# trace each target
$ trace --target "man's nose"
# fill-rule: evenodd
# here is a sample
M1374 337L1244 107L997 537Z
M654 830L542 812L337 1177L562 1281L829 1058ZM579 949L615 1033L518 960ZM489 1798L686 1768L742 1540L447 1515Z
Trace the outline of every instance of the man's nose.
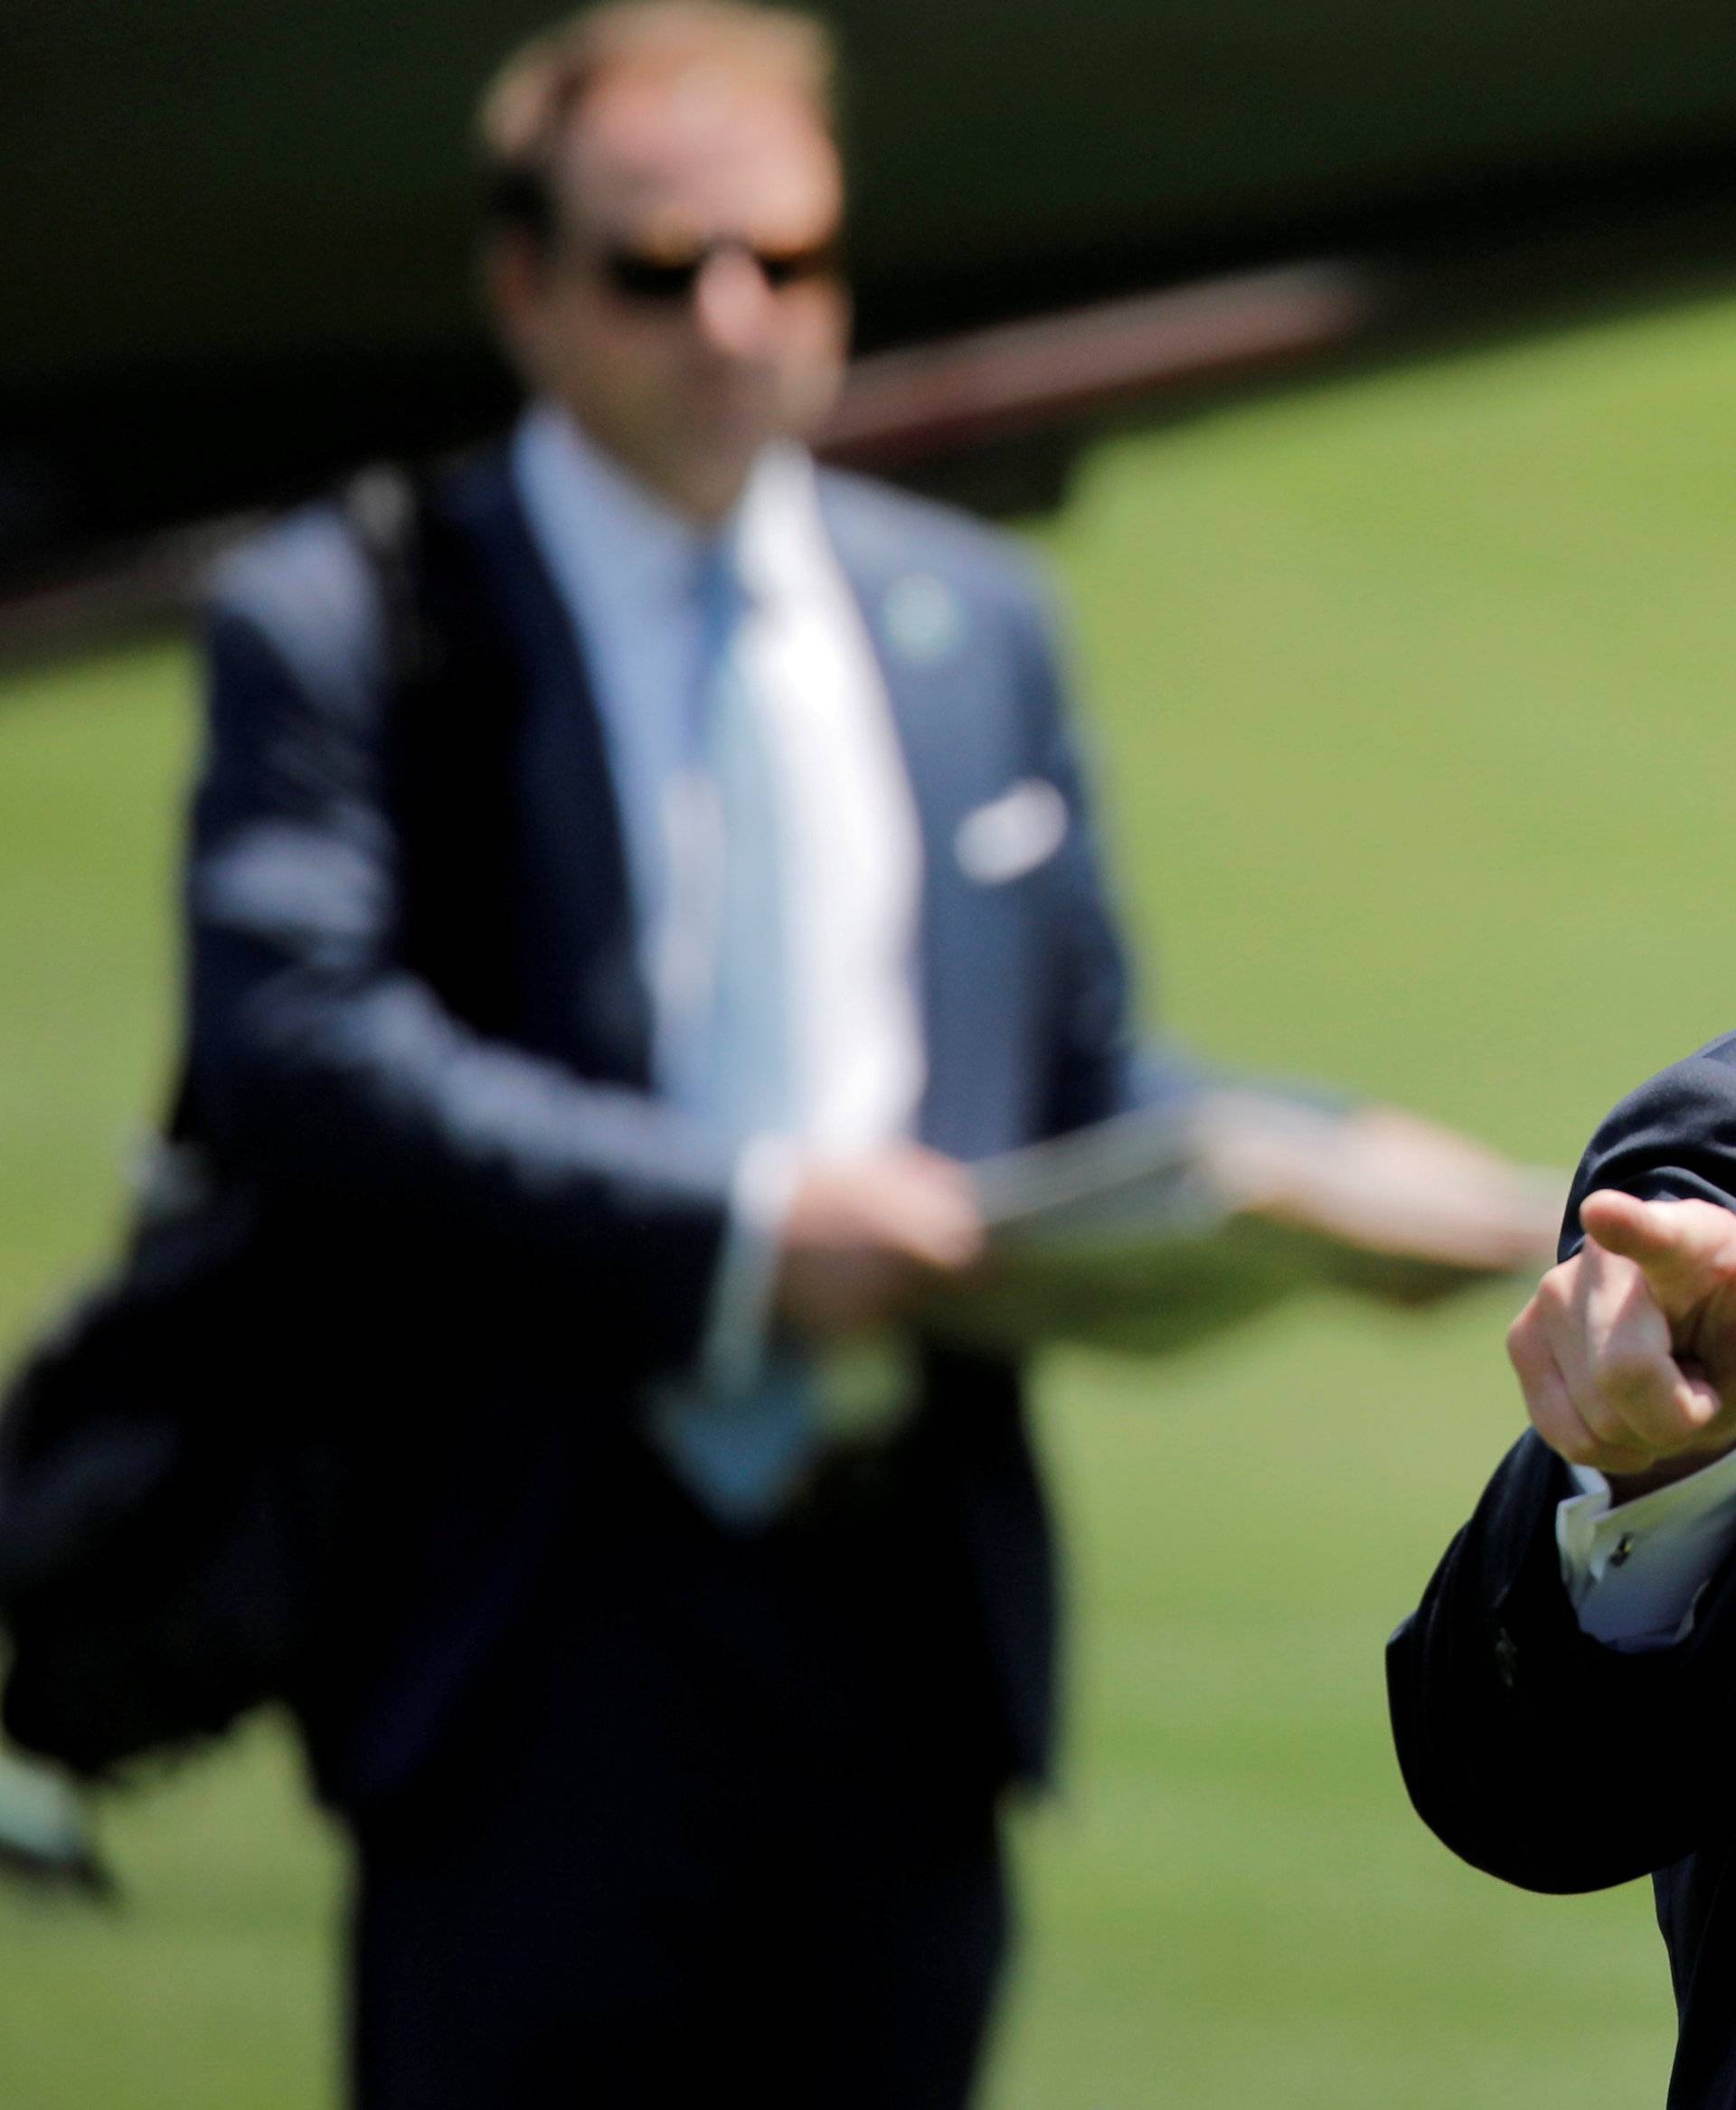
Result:
M695 324L703 341L716 351L741 356L756 353L763 344L776 298L757 259L747 250L731 247L713 250L700 269L693 294Z

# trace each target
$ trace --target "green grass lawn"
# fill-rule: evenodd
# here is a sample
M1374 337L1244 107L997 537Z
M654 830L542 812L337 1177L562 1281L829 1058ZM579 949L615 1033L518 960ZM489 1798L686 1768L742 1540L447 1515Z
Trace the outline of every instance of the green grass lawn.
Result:
M1736 306L1708 305L1346 383L1101 448L1064 517L1039 533L1068 590L1132 918L1173 1029L1214 1056L1399 1097L1533 1157L1566 1162L1622 1088L1736 1019L1736 897L1724 851L1735 767ZM1073 1546L1075 1732L1065 1792L1024 1823L1024 1957L990 2093L993 2110L1570 2110L1661 2101L1670 2039L1668 1983L1643 1890L1581 1901L1526 1898L1458 1867L1405 1806L1384 1735L1380 1648L1519 1418L1499 1342L1514 1297L1487 1294L1445 1314L1403 1319L1333 1303L1297 1310L1160 1370L1070 1359L1045 1374L1043 1427ZM0 1338L14 1340L59 1281L101 1248L167 1047L173 834L190 747L188 659L174 642L0 683ZM0 1896L0 2105L26 2110L312 2110L332 2073L340 1868L269 1726L103 1819L129 1900L116 1915Z

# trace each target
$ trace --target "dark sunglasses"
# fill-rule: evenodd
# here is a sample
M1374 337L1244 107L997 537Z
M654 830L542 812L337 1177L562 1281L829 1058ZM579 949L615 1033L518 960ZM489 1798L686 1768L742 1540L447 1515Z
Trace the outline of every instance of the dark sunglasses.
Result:
M747 257L755 264L768 287L774 291L835 276L840 269L841 250L835 235L815 244L787 250L766 249L736 237L722 237L682 254L638 250L627 245L612 245L601 250L599 259L602 275L617 296L644 305L673 306L689 299L703 270L715 254L732 252Z

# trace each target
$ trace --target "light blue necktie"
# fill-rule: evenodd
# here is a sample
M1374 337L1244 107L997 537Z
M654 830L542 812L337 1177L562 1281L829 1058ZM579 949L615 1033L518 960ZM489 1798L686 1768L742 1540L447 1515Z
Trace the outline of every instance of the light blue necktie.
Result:
M797 1115L782 855L783 815L771 756L738 648L746 598L728 550L709 556L700 583L703 648L689 748L691 772L711 796L721 859L709 902L689 902L694 914L710 906L712 949L708 997L671 1037L668 1088L678 1105L734 1140L792 1130ZM744 1529L769 1521L788 1496L817 1446L810 1377L803 1357L774 1346L735 1389L674 1388L656 1406L652 1423L668 1460L694 1494L722 1521Z

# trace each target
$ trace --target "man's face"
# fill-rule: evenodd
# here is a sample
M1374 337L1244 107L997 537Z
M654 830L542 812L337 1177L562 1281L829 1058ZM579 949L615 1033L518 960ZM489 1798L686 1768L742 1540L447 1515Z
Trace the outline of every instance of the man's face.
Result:
M697 73L680 80L605 80L582 104L560 171L558 230L545 253L517 236L505 240L495 256L494 288L508 342L532 385L553 397L642 480L685 513L713 520L733 504L755 457L769 439L810 434L833 401L842 374L849 322L848 298L826 254L839 234L843 187L837 154L816 116L793 91Z

